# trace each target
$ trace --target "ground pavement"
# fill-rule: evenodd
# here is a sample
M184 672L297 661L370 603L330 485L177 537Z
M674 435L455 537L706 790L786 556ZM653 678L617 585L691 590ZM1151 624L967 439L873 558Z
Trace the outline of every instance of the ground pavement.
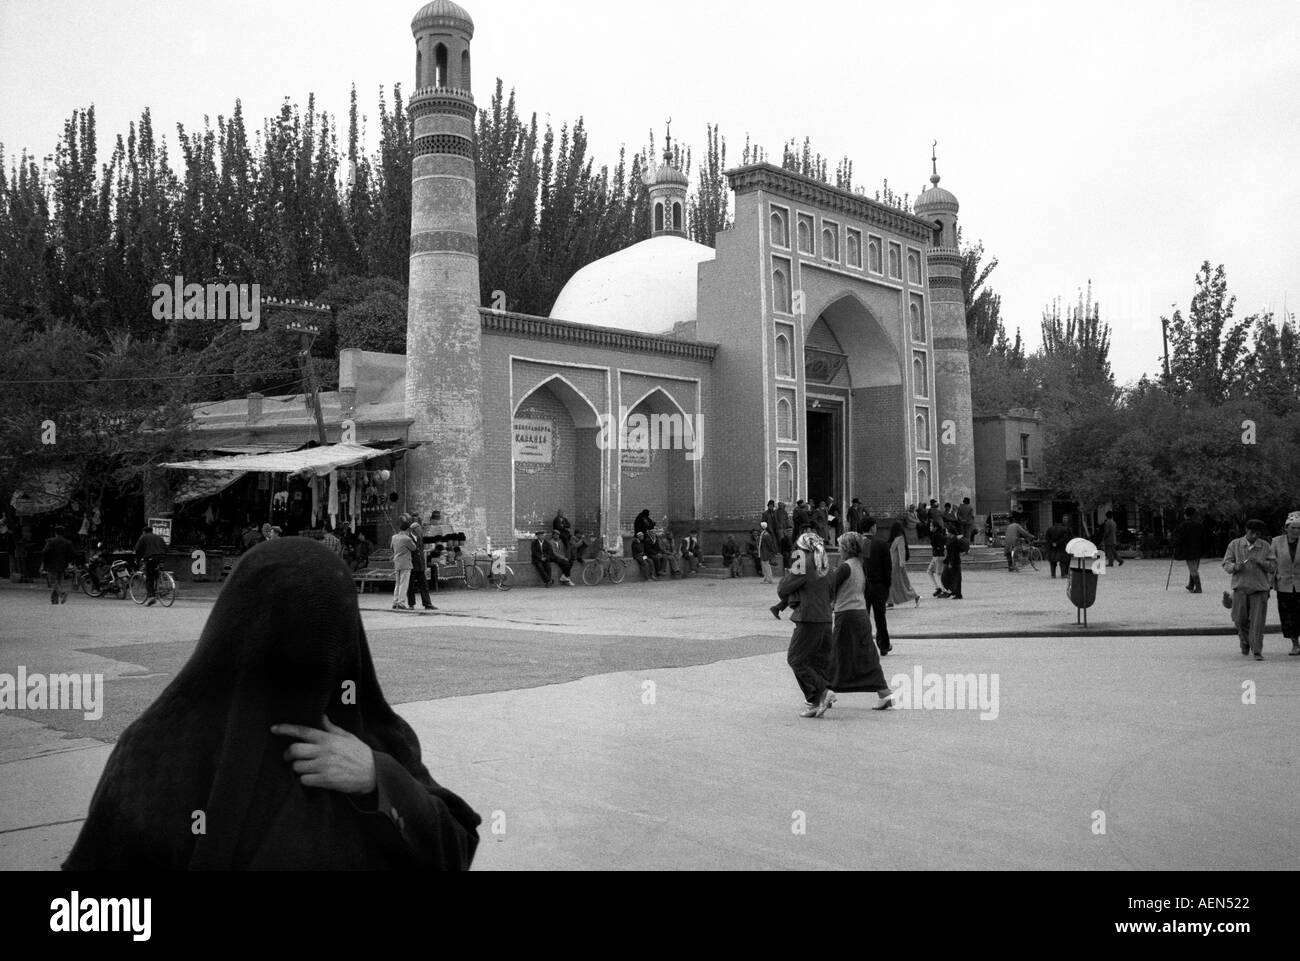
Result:
M476 869L549 868L1297 868L1300 843L1289 822L1300 779L1292 745L1300 702L1300 662L1275 633L1266 637L1264 663L1240 657L1218 597L1228 579L1205 567L1206 595L1163 589L1169 563L1132 561L1104 575L1087 631L1078 627L1062 581L1036 573L970 572L961 603L924 597L920 606L889 612L896 653L885 660L886 675L971 675L987 684L984 704L873 712L871 695L844 695L823 720L806 720L783 654L791 626L769 615L774 592L755 578L441 593L434 615L394 613L385 594L363 595L363 617L385 693L417 730L430 771L485 816ZM57 608L37 589L0 586L0 673L81 671L105 675L104 716L89 721L76 711L6 711L0 715L0 869L55 868L70 849L113 741L175 674L193 648L219 587L194 584L170 610L76 596Z

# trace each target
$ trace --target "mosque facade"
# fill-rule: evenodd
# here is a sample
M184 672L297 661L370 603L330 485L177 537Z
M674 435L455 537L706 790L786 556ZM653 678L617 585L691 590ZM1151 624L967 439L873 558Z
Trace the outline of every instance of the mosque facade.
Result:
M403 391L409 441L420 444L406 455L405 506L416 511L436 510L474 541L511 545L565 511L578 529L601 533L610 547L623 542L640 510L703 531L748 528L767 500L861 499L874 513L892 514L910 501L975 497L974 451L963 295L956 238L958 202L934 174L910 214L763 162L730 170L735 223L710 248L690 241L685 231L688 180L667 156L648 179L653 236L582 268L566 285L547 318L496 310L480 304L471 69L472 19L451 0L433 0L414 17L417 83L409 108L415 125L408 337Z

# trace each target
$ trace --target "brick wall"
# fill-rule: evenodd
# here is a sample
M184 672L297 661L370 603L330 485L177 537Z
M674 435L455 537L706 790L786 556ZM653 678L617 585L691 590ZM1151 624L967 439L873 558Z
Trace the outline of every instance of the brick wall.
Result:
M585 531L594 530L598 521L600 498L599 478L600 462L595 429L579 429L565 404L546 386L531 393L522 408L555 423L555 443L552 465L515 465L515 528L522 531L549 529L557 509L563 509L575 528Z

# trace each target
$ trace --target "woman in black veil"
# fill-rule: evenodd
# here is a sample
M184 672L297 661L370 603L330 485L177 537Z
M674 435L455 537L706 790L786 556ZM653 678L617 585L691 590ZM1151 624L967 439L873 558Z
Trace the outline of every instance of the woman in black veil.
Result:
M244 555L222 590L192 657L154 703L122 734L106 765L65 870L168 869L468 869L477 845L479 817L461 798L436 783L425 768L415 734L384 700L365 638L351 575L341 560L321 544L299 537L262 542Z

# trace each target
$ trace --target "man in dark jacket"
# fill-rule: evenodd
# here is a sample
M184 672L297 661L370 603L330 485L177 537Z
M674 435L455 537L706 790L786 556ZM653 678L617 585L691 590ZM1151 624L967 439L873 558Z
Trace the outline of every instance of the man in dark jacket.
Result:
M1184 520L1175 530L1173 536L1174 558L1184 560L1189 572L1189 582L1184 588L1192 593L1202 593L1199 572L1199 564L1205 548L1205 538L1203 526L1198 520L1196 509L1188 506L1184 512Z
M424 610L436 610L430 599L428 582L426 574L427 564L423 532L418 517L406 531L411 540L412 571L407 590L407 607L414 611L416 591L420 593Z
M876 629L875 639L881 655L888 655L892 649L886 618L886 609L892 578L892 564L888 544L876 537L876 522L874 518L868 517L863 520L864 530L863 535L867 542L864 551L864 566L867 582L867 593Z
M797 500L795 506L793 513L793 535L796 540L800 537L811 524L811 513L803 500Z
M571 526L562 509L557 509L556 515L553 521L553 530L557 534L567 550L570 544L571 538Z
M1066 577L1069 565L1069 556L1065 549L1071 537L1068 526L1061 521L1053 523L1045 532L1044 537L1047 550L1047 558L1053 579L1057 577L1058 566L1062 577Z
M537 531L530 545L530 556L531 564L537 572L544 586L550 588L552 580L549 563L546 556L544 543L545 531Z
M147 600L145 606L151 606L157 603L156 592L158 573L162 559L167 554L167 546L162 537L146 526L133 549L137 559L143 561L145 572Z
M779 540L791 527L791 516L784 501L778 501L776 511L776 523L774 529L774 533Z
M553 530L550 538L545 542L544 551L546 560L557 565L560 570L559 582L567 586L575 586L570 578L572 563L569 557L567 548L560 536L558 531Z
M772 531L767 522L762 522L759 544L759 556L760 566L763 577L763 583L775 583L773 579L772 562L778 554L777 544Z
M66 603L67 593L62 590L64 576L68 567L73 561L75 546L65 538L65 527L56 526L52 535L47 541L42 550L42 563L46 572L48 584L51 588L51 604Z

